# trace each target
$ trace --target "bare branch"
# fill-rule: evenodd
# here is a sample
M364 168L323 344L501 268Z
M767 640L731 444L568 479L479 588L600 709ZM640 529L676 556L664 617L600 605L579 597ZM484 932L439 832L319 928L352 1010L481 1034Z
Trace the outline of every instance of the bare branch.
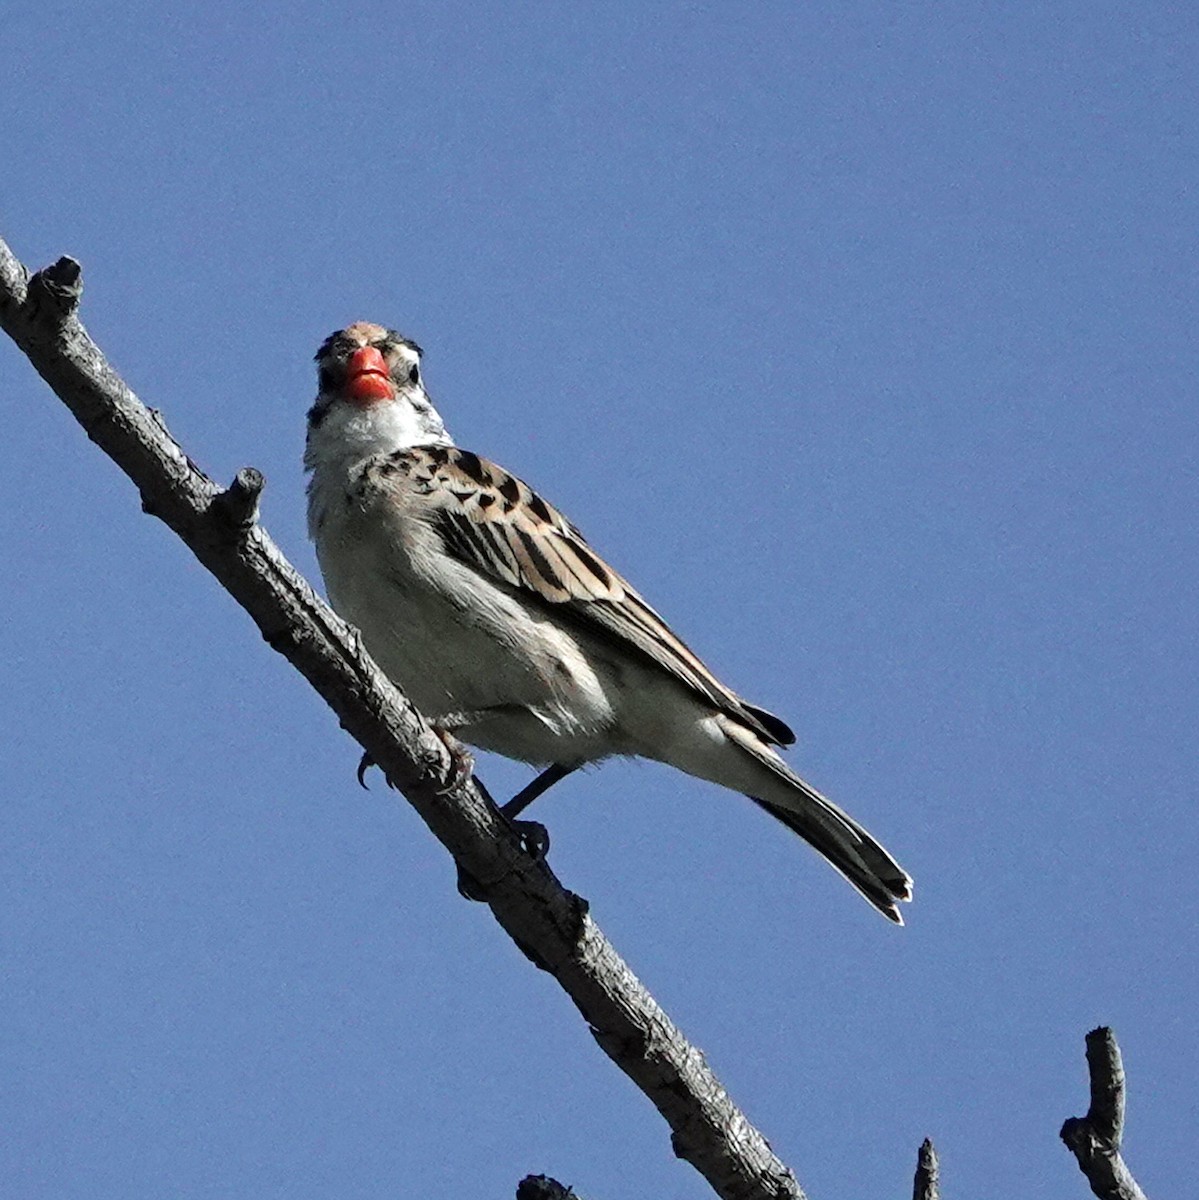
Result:
M1095 1195L1102 1200L1146 1200L1144 1194L1131 1175L1120 1154L1125 1110L1125 1078L1120 1051L1112 1029L1100 1026L1086 1035L1086 1056L1090 1078L1090 1107L1085 1117L1067 1119L1060 1132L1061 1139L1075 1156Z
M62 257L55 263L40 271L29 280L26 302L37 318L49 327L61 324L78 307L82 294L82 273L80 264L72 258Z
M516 1200L583 1200L571 1188L546 1175L526 1176L517 1187Z
M66 258L33 278L0 240L0 324L89 434L137 485L145 509L168 524L256 622L267 642L294 665L329 704L344 727L397 785L466 875L480 887L497 920L534 964L553 975L581 1012L597 1042L658 1108L672 1129L673 1151L699 1169L719 1196L732 1200L803 1200L794 1176L727 1095L698 1050L688 1043L589 917L587 902L563 888L546 864L526 855L512 829L469 780L445 788L450 765L445 747L414 708L366 654L357 635L320 600L253 518L259 485L247 471L224 493L191 462L156 415L143 405L107 362L73 313L80 291L79 265Z
M224 519L231 529L244 532L257 523L259 512L259 500L265 485L265 478L256 468L248 467L240 470L229 488L215 497L212 505L214 514Z
M939 1200L939 1160L932 1142L927 1137L922 1143L919 1149L913 1189L913 1200Z

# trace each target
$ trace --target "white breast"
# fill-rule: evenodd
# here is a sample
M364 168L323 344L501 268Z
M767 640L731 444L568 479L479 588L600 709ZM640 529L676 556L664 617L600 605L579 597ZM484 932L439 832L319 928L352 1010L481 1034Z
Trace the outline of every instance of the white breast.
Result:
M363 467L338 484L317 470L310 489L310 522L322 572L333 608L359 629L372 656L430 720L454 729L464 740L509 756L535 762L593 759L611 751L606 732L613 723L614 680L604 677L603 666L590 664L576 638L538 604L525 602L513 591L446 554L438 535L395 487L382 491L363 486Z

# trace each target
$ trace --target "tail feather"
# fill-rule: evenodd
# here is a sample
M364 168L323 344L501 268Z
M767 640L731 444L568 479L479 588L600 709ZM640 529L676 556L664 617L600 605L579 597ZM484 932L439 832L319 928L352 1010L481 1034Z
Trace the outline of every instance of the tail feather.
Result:
M879 843L860 826L850 822L850 832L832 833L823 820L813 814L779 806L755 797L748 797L801 837L818 852L887 918L901 926L904 922L896 903L911 900L912 880ZM810 792L823 803L828 804L818 793Z
M731 741L771 772L760 781L773 786L754 788L759 794L749 796L752 800L801 837L823 856L882 914L897 924L904 924L896 903L911 900L912 879L881 844L849 815L806 783L750 730L730 720L722 720L720 724Z

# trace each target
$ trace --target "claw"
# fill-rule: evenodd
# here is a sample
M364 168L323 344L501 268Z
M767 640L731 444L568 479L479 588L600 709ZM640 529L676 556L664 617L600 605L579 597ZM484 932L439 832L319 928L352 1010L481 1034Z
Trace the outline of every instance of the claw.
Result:
M356 771L356 778L361 787L365 790L369 790L369 786L366 781L365 777L366 773L370 768L379 766L368 753L364 753L361 758ZM396 786L390 778L385 775L385 781L390 789L396 790Z
M450 757L450 767L439 791L444 795L463 785L473 775L474 759L467 747L446 730L435 726L433 730L445 747Z
M369 785L366 783L365 776L367 770L376 765L371 757L368 753L364 752L357 767L356 774L357 780L360 786L365 790L369 790Z

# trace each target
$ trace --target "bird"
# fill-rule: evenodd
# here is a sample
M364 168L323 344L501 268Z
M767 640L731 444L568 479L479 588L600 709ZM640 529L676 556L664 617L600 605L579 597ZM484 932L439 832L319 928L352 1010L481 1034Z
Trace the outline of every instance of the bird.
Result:
M420 346L392 329L361 320L328 336L317 351L318 395L308 414L306 448L308 526L330 602L339 615L356 627L369 654L443 736L545 769L505 810L510 815L572 770L616 755L648 758L743 794L805 840L889 920L902 925L898 903L912 898L912 878L864 827L792 771L777 751L796 740L787 723L723 685L632 586L597 553L573 524L514 474L454 442L425 388Z

